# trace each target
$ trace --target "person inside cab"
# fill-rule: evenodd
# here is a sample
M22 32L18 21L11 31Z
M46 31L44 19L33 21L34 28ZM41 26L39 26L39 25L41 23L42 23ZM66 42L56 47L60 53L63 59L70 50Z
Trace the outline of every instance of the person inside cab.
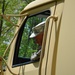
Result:
M30 35L30 38L33 38L35 41L39 46L39 47L36 53L35 51L31 56L31 60L39 60L41 51L41 49L43 38L44 31L45 21L44 21L40 23L39 24L32 28L33 33Z

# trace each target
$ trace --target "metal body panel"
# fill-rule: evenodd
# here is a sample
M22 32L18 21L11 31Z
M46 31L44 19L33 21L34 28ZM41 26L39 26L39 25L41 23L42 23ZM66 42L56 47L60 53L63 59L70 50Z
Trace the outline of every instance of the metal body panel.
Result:
M56 70L57 60L57 56L58 46L59 38L60 34L59 36L60 30L60 26L61 24L60 23L61 17L63 10L64 3L63 2L59 4L58 2L57 5L53 7L51 7L51 15L58 16L57 25L53 20L53 19L48 20L50 21L48 29L47 36L45 44L45 48L44 51L45 49L44 56L42 66L43 70L42 68L41 75L56 75ZM59 13L58 14L58 12L59 12Z
M32 2L25 7L24 10L22 10L21 14L26 13L28 13L32 11L35 12L36 7L38 11L38 8L40 11L40 8L37 7L41 7L41 5L43 10L43 6L50 3L55 2L55 0L47 0L41 1L43 0L39 1L41 0L36 0ZM48 7L48 6L49 5L45 6ZM31 12L30 14L32 14Z
M74 7L75 3L74 5L75 1L73 0L72 2L67 0L65 0L64 9L62 19L60 33L59 42L58 47L57 62L56 75L61 75L59 74L64 75L75 75L75 32L74 34L75 30L75 13L74 15L75 10Z
M75 58L74 60L75 54L75 49L74 51L75 47L75 36L74 32L75 28L75 21L74 17L75 19L74 11L75 13L74 6L75 1L72 2L67 0L64 2L64 5L60 3L56 8L57 8L56 14L60 20L59 19L58 21L58 25L57 23L58 27L57 27L55 32L55 25L53 25L52 33L51 34L51 38L50 38L49 38L49 34L47 38L46 49L44 50L46 50L45 53L43 61L42 68L46 63L45 72L44 74L43 74L43 70L42 73L41 71L42 75L70 75L72 75L70 74L75 75L75 70L74 72L75 68ZM47 53L46 51L48 51L48 44L49 46L49 52ZM49 45L48 41L49 42L48 38L49 40L50 39L50 45ZM61 13L62 15L62 18L60 19L61 15ZM62 13L62 9L63 11L63 15ZM47 60L47 56L48 54L48 58ZM48 61L47 62L47 63L44 62ZM49 31L51 30L50 28ZM64 6L64 10L63 8ZM50 23L49 25L51 25Z

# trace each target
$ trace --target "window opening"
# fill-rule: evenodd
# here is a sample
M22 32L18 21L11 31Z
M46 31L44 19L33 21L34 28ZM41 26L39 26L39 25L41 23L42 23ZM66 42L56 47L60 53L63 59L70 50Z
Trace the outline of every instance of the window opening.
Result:
M24 22L19 32L16 43L14 55L13 63L13 67L16 66L26 64L40 60L39 59L41 50L43 35L44 27L46 18L50 15L50 11L49 10L45 10L47 11L41 12L37 14L32 15L27 18L26 22ZM36 57L37 59L34 58L33 60L34 55L35 57L37 53L38 57Z

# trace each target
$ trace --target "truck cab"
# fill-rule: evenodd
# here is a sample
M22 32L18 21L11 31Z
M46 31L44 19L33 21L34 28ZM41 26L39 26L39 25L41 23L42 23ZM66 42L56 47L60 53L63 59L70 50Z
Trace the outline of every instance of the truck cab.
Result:
M7 63L8 64L11 71L10 72L8 68L7 67L4 74L7 75L31 75L29 74L34 75L75 75L74 68L75 70L75 62L74 58L75 54L74 55L75 51L74 49L75 47L74 45L75 41L75 36L74 32L75 28L74 17L75 19L74 10L74 3L75 1L61 0L36 0L32 2L25 7L24 10L22 10L20 14L24 16L22 16L20 17L17 24L18 24L19 27L16 28L15 33L16 35L11 45L9 54L8 58ZM42 22L45 21L44 29L43 42L42 42L40 58L39 60L31 60L31 56L35 51L36 53L39 46L35 43L34 39L30 39L29 37L32 32L32 28L36 26L38 24Z

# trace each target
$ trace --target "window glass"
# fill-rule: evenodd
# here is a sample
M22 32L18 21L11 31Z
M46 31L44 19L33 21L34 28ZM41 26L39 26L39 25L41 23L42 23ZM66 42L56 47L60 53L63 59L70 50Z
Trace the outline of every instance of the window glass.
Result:
M29 18L28 19L24 28L23 35L22 36L21 43L19 48L19 52L18 56L21 57L26 57L30 58L32 53L36 52L38 48L38 44L36 43L34 38L30 38L30 34L32 34L32 28L34 27L41 22L45 21L46 20L45 16L44 18L40 17L38 17L38 14L37 16L33 16Z

